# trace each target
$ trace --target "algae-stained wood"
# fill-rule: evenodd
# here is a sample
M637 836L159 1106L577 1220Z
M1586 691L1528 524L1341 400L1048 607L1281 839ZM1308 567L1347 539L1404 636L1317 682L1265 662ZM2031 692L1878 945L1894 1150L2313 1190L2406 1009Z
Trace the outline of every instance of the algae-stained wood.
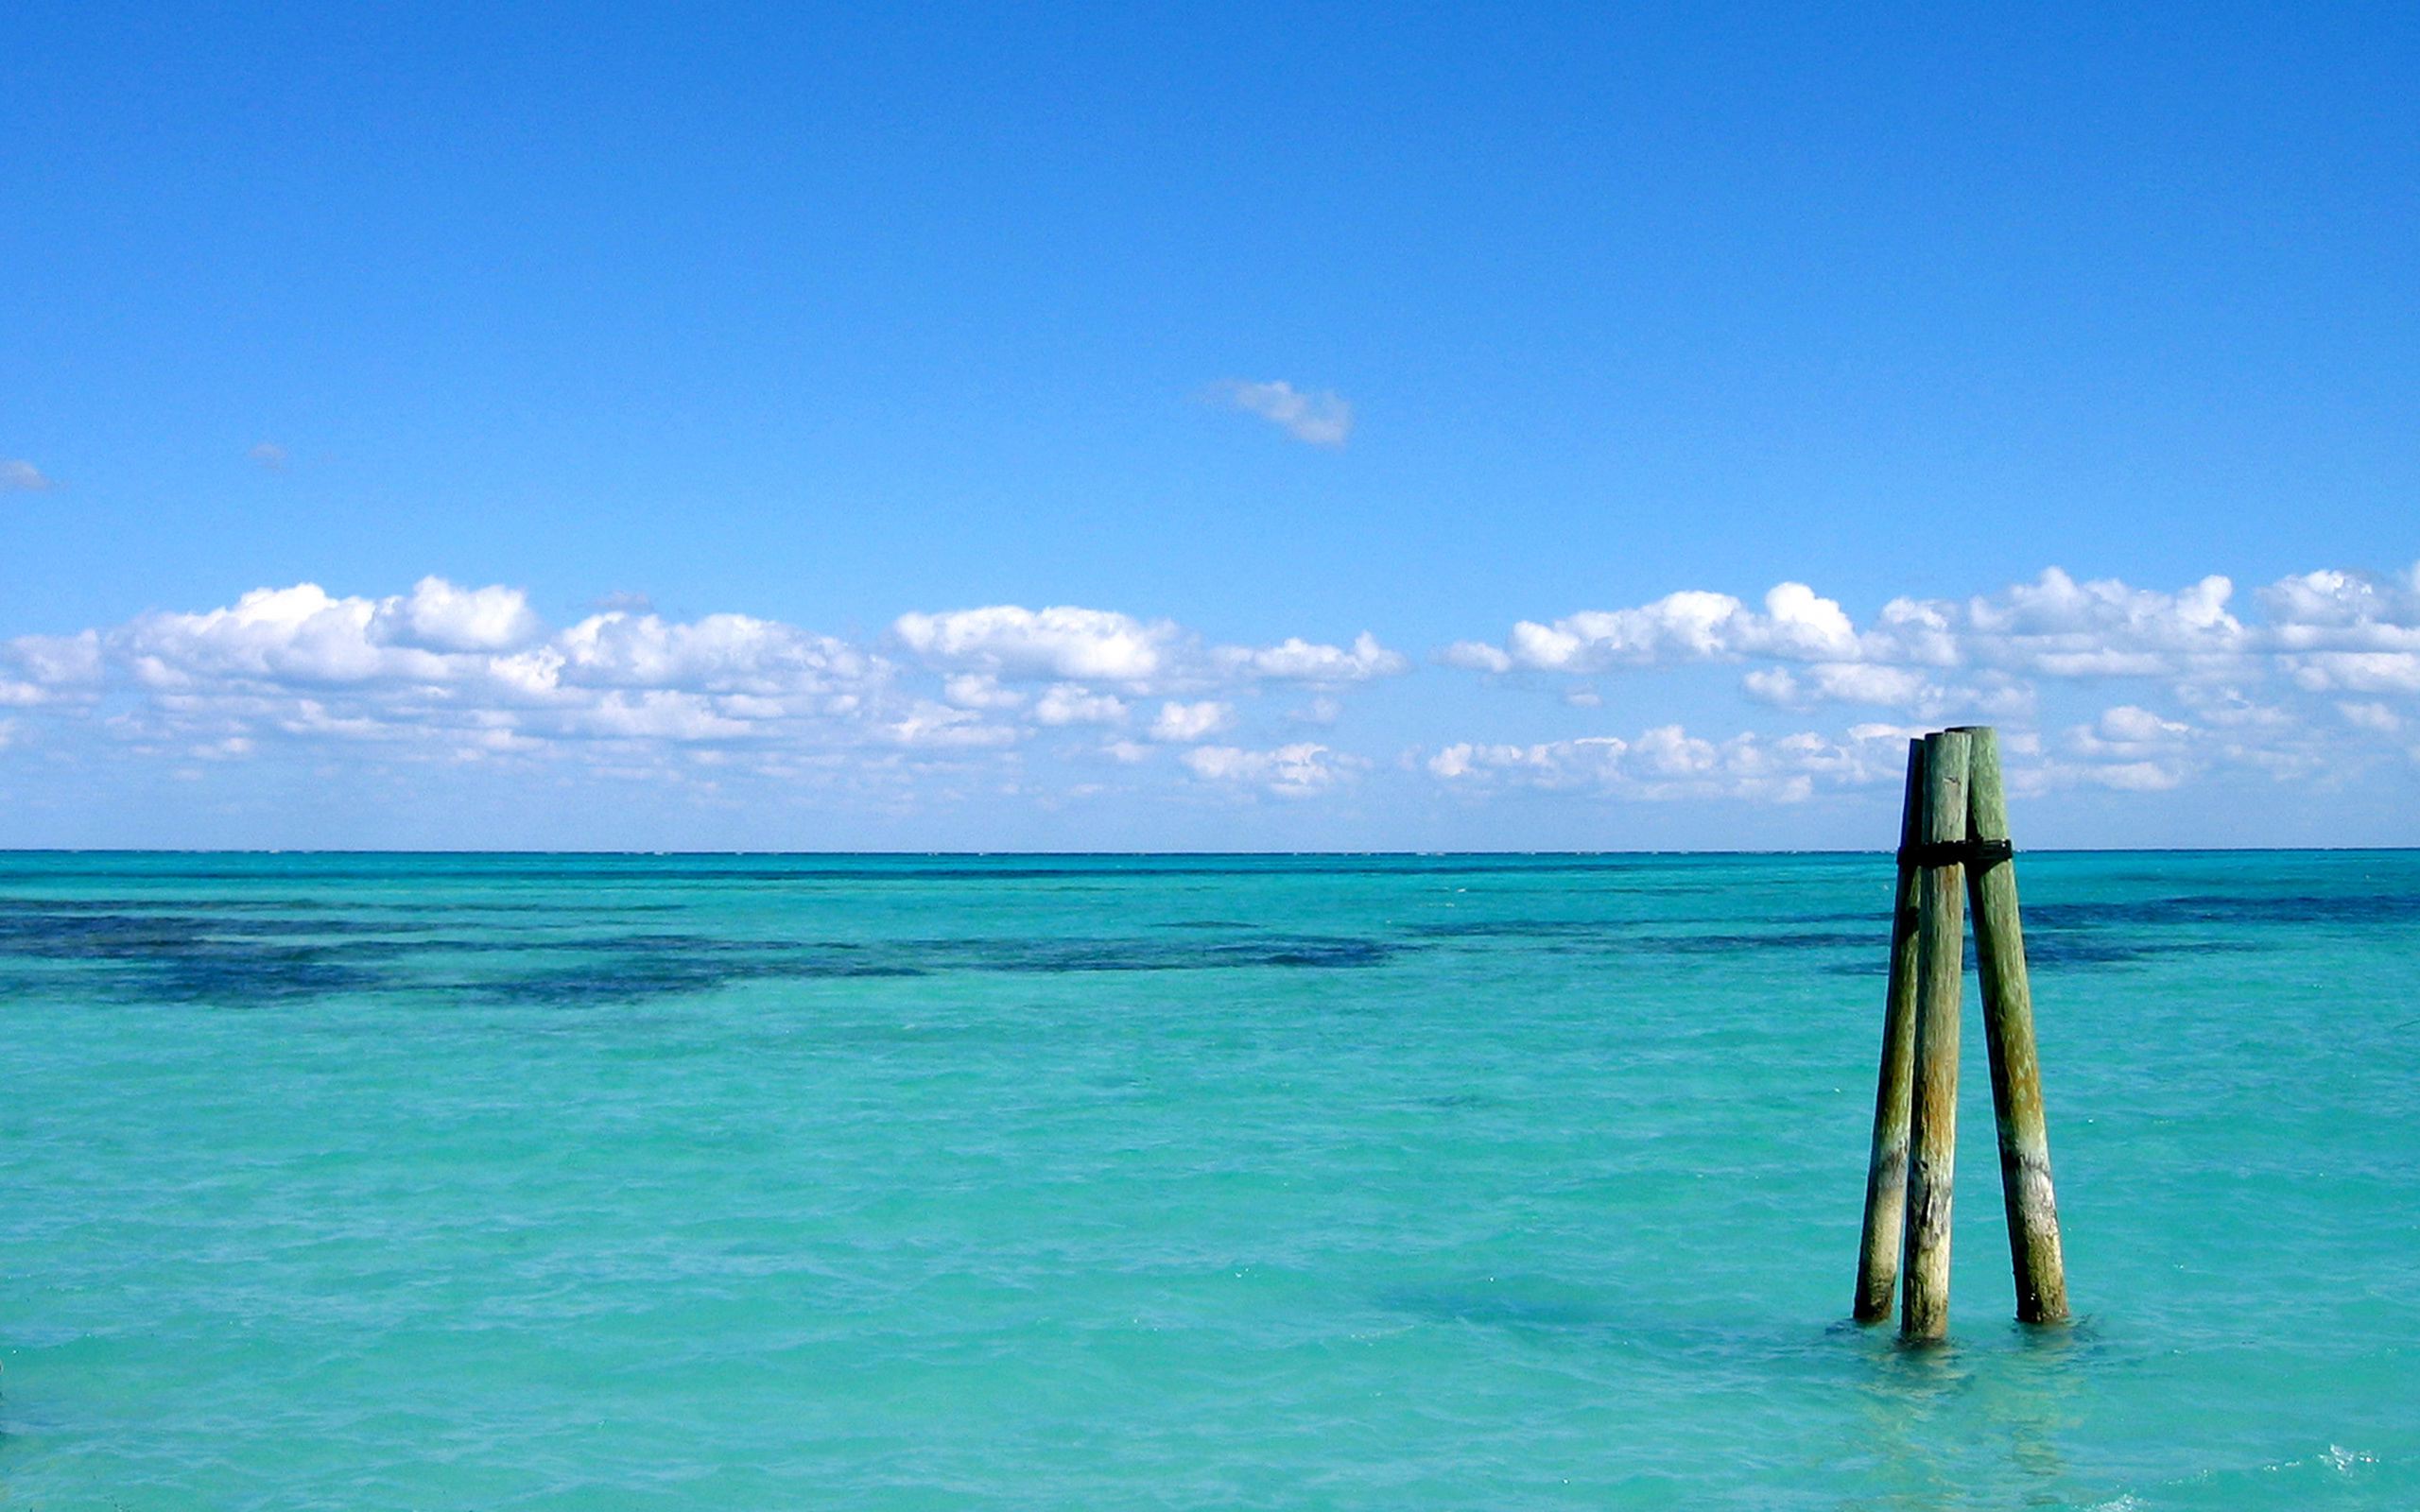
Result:
M1901 1293L1901 1335L1910 1340L1940 1339L1946 1332L1949 1282L1964 923L1962 865L1934 860L1936 850L1919 868L1918 975ZM1921 840L1927 849L1957 846L1965 839L1967 825L1968 737L1961 731L1945 731L1927 736Z
M1913 859L1924 799L1923 740L1910 740L1895 877L1884 1022L1864 1207L1854 1315L1861 1323L1888 1318L1894 1301L1902 1249L1909 1147L1917 973L1918 872Z
M2018 1319L2028 1322L2056 1322L2069 1314L2014 861L2013 857L1969 866L1968 876L1993 1093L2003 1194L2009 1231ZM1969 739L1968 817L1971 839L1984 844L2011 840L1995 730L1979 728L1965 731Z

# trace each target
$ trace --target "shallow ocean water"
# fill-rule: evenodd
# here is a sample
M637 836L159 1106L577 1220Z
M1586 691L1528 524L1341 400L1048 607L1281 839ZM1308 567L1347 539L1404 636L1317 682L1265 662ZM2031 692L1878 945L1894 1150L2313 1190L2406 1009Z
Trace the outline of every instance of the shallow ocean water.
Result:
M2028 853L2018 861L2076 1323L2048 1331L2014 1326L1979 1025L1970 980L1951 1346L1913 1353L1847 1323L1877 1041L1892 865L1886 856L756 858L0 854L0 989L9 1072L0 1128L0 1505L38 1508L752 1508L2415 1507L2420 1484L2420 853Z

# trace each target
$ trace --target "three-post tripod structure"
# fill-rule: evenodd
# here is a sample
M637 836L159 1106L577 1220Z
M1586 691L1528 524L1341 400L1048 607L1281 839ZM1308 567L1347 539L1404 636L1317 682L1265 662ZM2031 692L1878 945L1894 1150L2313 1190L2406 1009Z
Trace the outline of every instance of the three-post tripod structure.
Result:
M1861 1323L1885 1319L1898 1292L1903 1340L1934 1342L1946 1336L1965 906L1971 901L2018 1320L2031 1323L2062 1322L2068 1310L2011 842L1995 730L1963 726L1910 741L1900 841L1880 1074L1874 1122L1855 1314Z

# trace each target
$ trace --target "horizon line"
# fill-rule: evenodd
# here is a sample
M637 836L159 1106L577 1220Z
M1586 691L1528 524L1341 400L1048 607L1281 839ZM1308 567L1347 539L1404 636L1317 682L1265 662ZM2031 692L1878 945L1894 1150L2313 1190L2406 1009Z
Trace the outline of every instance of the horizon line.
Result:
M1624 850L1563 849L1109 850L1040 850L839 849L819 850L577 848L569 849L323 847L26 847L0 845L0 856L228 855L499 857L581 856L634 858L903 858L938 859L1237 858L1668 857L1882 856L1895 854L1896 847L1772 849L1692 848ZM2182 846L2017 848L2016 855L2394 853L2420 851L2420 845Z

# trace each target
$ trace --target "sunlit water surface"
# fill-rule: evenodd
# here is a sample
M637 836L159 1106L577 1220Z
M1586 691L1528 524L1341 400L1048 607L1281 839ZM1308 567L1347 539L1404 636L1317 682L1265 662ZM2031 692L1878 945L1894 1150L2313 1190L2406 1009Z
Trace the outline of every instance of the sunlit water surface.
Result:
M2349 853L2027 855L2019 860L2077 1322L2051 1332L2015 1327L1971 987L1951 1347L1914 1354L1846 1324L1878 1033L1888 858L768 858L0 856L0 988L9 1070L0 1118L0 1504L36 1508L782 1508L2412 1507L2420 1494L2420 856Z

